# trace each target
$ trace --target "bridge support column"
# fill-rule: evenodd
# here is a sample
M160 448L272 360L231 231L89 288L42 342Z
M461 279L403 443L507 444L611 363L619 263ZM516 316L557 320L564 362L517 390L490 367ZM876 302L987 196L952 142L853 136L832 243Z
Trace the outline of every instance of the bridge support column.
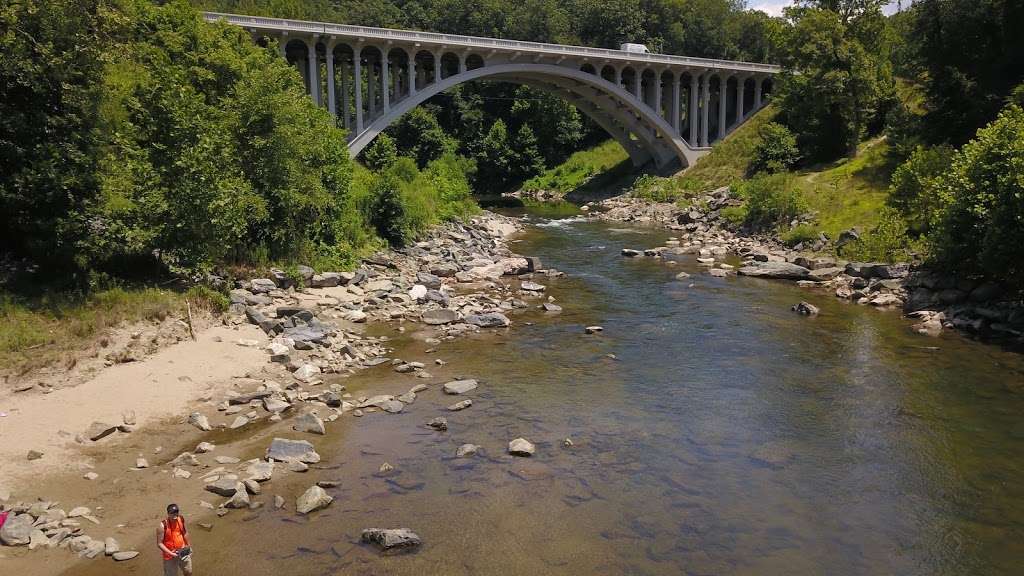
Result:
M322 103L319 91L320 86L319 75L319 64L316 46L316 40L314 37L308 46L309 81L310 95L316 105L321 107Z
M621 87L622 85L622 67L616 67L615 69L614 82L616 86Z
M390 111L390 73L390 68L389 55L382 51L381 74L382 102L383 110L385 114Z
M642 70L638 70L634 72L634 86L633 95L639 100L643 103L642 90Z
M760 109L762 105L762 90L763 78L755 77L754 82L754 106L753 110L755 111Z
M682 79L682 74L677 75L672 72L672 99L671 122L676 136L680 136L680 83Z
M287 60L286 47L287 47L288 39L287 35L282 35L279 39L279 47L280 55Z
M367 58L367 115L368 119L374 118L376 111L376 84L377 80L376 69L376 63Z
M458 73L461 74L467 72L467 64L466 62L467 54L458 54Z
M718 111L719 115L718 126L718 135L717 140L721 140L725 138L726 130L727 95L728 79L720 76L719 82Z
M329 43L326 47L327 89L328 87L328 107L329 111L332 115L337 116L336 99L336 83L333 48L333 43Z
M416 64L415 59L415 53L413 52L406 51L407 55L407 72L408 94L410 96L414 95L417 90L416 84L417 80Z
M710 92L710 73L706 73L701 77L702 89L701 127L700 144L703 148L709 146Z
M349 100L348 69L347 61L343 61L341 67L341 107L343 119L343 127L347 130L350 126Z
M443 54L441 53L435 53L434 56L434 83L440 82L442 79L442 62L441 62Z
M354 93L355 115L356 134L362 133L363 129L363 119L362 80L361 51L359 45L354 48L354 72L353 81Z
M664 118L662 107L662 72L657 70L655 72L654 84L653 107L656 114L659 118Z
M699 119L699 108L698 93L699 91L698 76L691 70L690 83L689 100L690 100L687 117L689 124L689 144L693 147L699 147L698 137Z
M738 127L743 122L744 118L745 83L746 78L737 76L736 108L734 127Z

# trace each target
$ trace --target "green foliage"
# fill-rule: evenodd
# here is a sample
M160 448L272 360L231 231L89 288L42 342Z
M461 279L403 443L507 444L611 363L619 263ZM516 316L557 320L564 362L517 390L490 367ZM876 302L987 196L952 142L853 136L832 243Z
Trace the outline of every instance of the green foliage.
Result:
M530 192L541 191L553 192L558 195L564 195L581 188L600 175L611 172L624 173L632 170L627 153L615 140L607 140L595 147L576 152L563 162L532 178L523 184L522 189Z
M793 175L784 173L769 175L758 175L735 186L735 190L738 196L745 200L747 212L745 223L755 229L768 229L785 224L807 211L807 204Z
M407 239L404 224L406 213L401 194L401 180L393 174L386 172L378 177L372 189L372 197L369 214L369 222L375 228L378 235L394 246L403 246Z
M747 209L746 205L741 205L737 206L726 206L720 210L720 215L728 224L731 228L738 228L747 220Z
M1021 257L1021 248L1024 244L1024 109L1011 103L1002 111L997 119L977 133L977 137L962 148L955 156L949 172L932 182L946 206L940 216L932 241L935 259L953 270L1004 279L1018 286L1024 286L1024 261Z
M185 299L194 307L196 307L214 312L221 313L227 310L230 304L228 296L209 287L204 285L196 285L188 289L184 295Z
M398 154L414 158L419 168L424 168L429 162L438 158L446 152L454 148L454 144L440 125L435 114L428 107L418 107L403 116L385 132L398 143L397 150Z
M398 150L394 140L386 133L377 136L374 141L363 153L363 159L366 165L372 170L378 171L386 169L392 165L396 160L398 155Z
M631 196L657 202L674 202L692 198L703 191L703 185L701 181L686 177L674 178L668 178L660 177L649 174L644 174L636 179L629 193Z
M857 261L870 261L893 262L910 260L913 253L916 252L914 244L907 234L907 224L896 210L889 208L884 208L880 213L878 222L873 228L856 240L844 245L838 252L844 258Z
M785 68L780 80L778 101L784 122L794 133L804 155L813 160L827 160L842 155L855 155L859 143L873 124L880 125L895 98L895 86L885 50L887 45L885 24L879 8L880 2L854 3L863 10L831 2L806 2L823 7L801 8L786 11L793 24L787 32Z
M800 224L783 233L781 236L782 241L788 246L792 247L802 243L812 243L818 239L820 233L816 227L805 224Z
M939 210L943 207L943 200L940 194L941 185L939 180L943 179L952 162L954 152L949 146L939 146L931 148L918 147L903 164L898 167L893 174L888 201L891 206L897 209L908 223L910 230L918 234L929 232L930 225L937 219Z
M755 173L759 172L774 173L788 171L799 159L799 150L796 143L796 139L790 131L784 126L773 121L762 126L759 131L760 140L754 150L754 154L751 163L751 170Z
M751 163L756 149L761 143L761 130L765 125L774 121L777 114L777 106L769 105L748 120L737 129L728 135L725 140L715 145L709 153L701 158L684 173L686 177L703 182L703 189L709 190L725 186L742 179L752 173Z
M535 135L529 125L524 124L519 128L514 141L515 160L512 169L512 178L521 182L540 174L545 169L544 159L541 155Z

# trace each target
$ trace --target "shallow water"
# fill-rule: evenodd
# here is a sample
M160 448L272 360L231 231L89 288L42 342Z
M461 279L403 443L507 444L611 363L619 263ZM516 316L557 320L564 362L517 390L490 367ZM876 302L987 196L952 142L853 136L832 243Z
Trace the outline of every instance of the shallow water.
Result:
M655 259L620 258L621 247L657 247L668 236L664 231L576 220L533 227L514 248L568 273L563 279L538 279L565 309L555 315L533 311L515 316L513 330L441 344L434 354L411 334L397 344L403 360L449 360L450 367L427 366L437 376L475 376L481 383L468 410L448 414L443 407L461 398L443 397L435 387L400 414L341 419L318 444L325 468L277 479L264 489L292 497L320 478L341 480L333 506L307 519L269 509L233 514L211 533L198 535L197 569L222 575L283 574L509 575L584 574L678 575L855 574L987 575L1022 573L1024 554L1024 362L1019 356L949 334L935 340L913 334L899 314L866 309L786 283L702 275L690 256L671 267ZM418 553L386 557L357 543L361 528L410 527L426 540ZM401 392L419 381L381 366L344 382L357 395L366 387ZM506 442L520 435L538 444L530 460L505 455ZM806 319L788 309L803 298L822 308L821 316ZM466 441L484 447L473 459L454 459L455 448ZM437 414L447 416L451 430L438 434L422 425ZM381 478L376 471L387 460L398 473ZM602 324L602 335L584 335L584 325ZM682 269L694 275L683 282L673 278Z

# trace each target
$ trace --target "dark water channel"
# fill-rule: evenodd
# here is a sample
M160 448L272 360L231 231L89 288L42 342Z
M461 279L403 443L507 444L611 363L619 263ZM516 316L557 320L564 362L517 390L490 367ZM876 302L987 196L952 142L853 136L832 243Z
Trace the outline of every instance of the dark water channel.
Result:
M621 259L621 247L657 247L669 236L664 231L593 222L533 220L538 223L515 248L569 274L563 279L540 279L565 310L553 316L534 311L514 317L515 327L506 333L443 343L434 354L412 333L399 343L403 360L450 360L452 370L427 366L437 376L471 376L481 380L469 410L445 415L443 407L455 401L432 389L401 414L344 418L319 445L327 467L268 487L271 493L296 494L317 479L341 479L334 505L308 519L263 508L241 521L220 523L205 554L206 567L216 574L575 575L815 575L822 574L987 575L1024 573L1024 362L1019 356L951 335L934 340L913 334L899 314L866 309L784 283L703 275L688 255L673 267L653 259ZM372 526L413 528L427 543L415 554L385 557L356 543L361 529ZM396 393L418 382L380 367L345 382L355 394L385 378ZM506 456L507 442L519 435L534 441L539 450L531 460ZM822 307L821 316L807 319L788 311L801 298ZM475 459L454 459L455 448L466 441L484 447ZM446 434L425 429L425 421L443 413L452 427ZM602 335L586 336L581 328L592 323L605 326ZM381 478L376 471L387 460L398 474ZM683 269L694 275L684 282L673 279Z

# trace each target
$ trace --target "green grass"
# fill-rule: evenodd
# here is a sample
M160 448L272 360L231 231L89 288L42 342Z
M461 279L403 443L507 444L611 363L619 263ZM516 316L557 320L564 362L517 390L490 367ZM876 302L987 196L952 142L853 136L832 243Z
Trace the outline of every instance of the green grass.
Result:
M615 140L608 140L594 147L574 153L564 162L534 177L523 184L522 189L526 191L548 191L560 196L583 192L589 189L596 189L633 171L626 152Z
M818 228L835 239L841 231L857 226L863 231L869 230L878 223L881 210L886 204L890 179L894 168L888 160L888 145L883 138L877 138L861 144L858 155L852 159L844 158L829 164L811 167L797 171L798 183L811 210L817 213Z
M184 315L186 308L185 299L191 303L193 313L203 310L220 310L226 307L226 297L206 288L193 288L184 294L158 288L126 289L116 288L97 292L87 296L64 293L48 293L30 298L0 293L0 323L5 327L0 333L0 373L17 375L67 359L70 354L87 348L108 329L124 323L145 320L161 321L171 315Z

